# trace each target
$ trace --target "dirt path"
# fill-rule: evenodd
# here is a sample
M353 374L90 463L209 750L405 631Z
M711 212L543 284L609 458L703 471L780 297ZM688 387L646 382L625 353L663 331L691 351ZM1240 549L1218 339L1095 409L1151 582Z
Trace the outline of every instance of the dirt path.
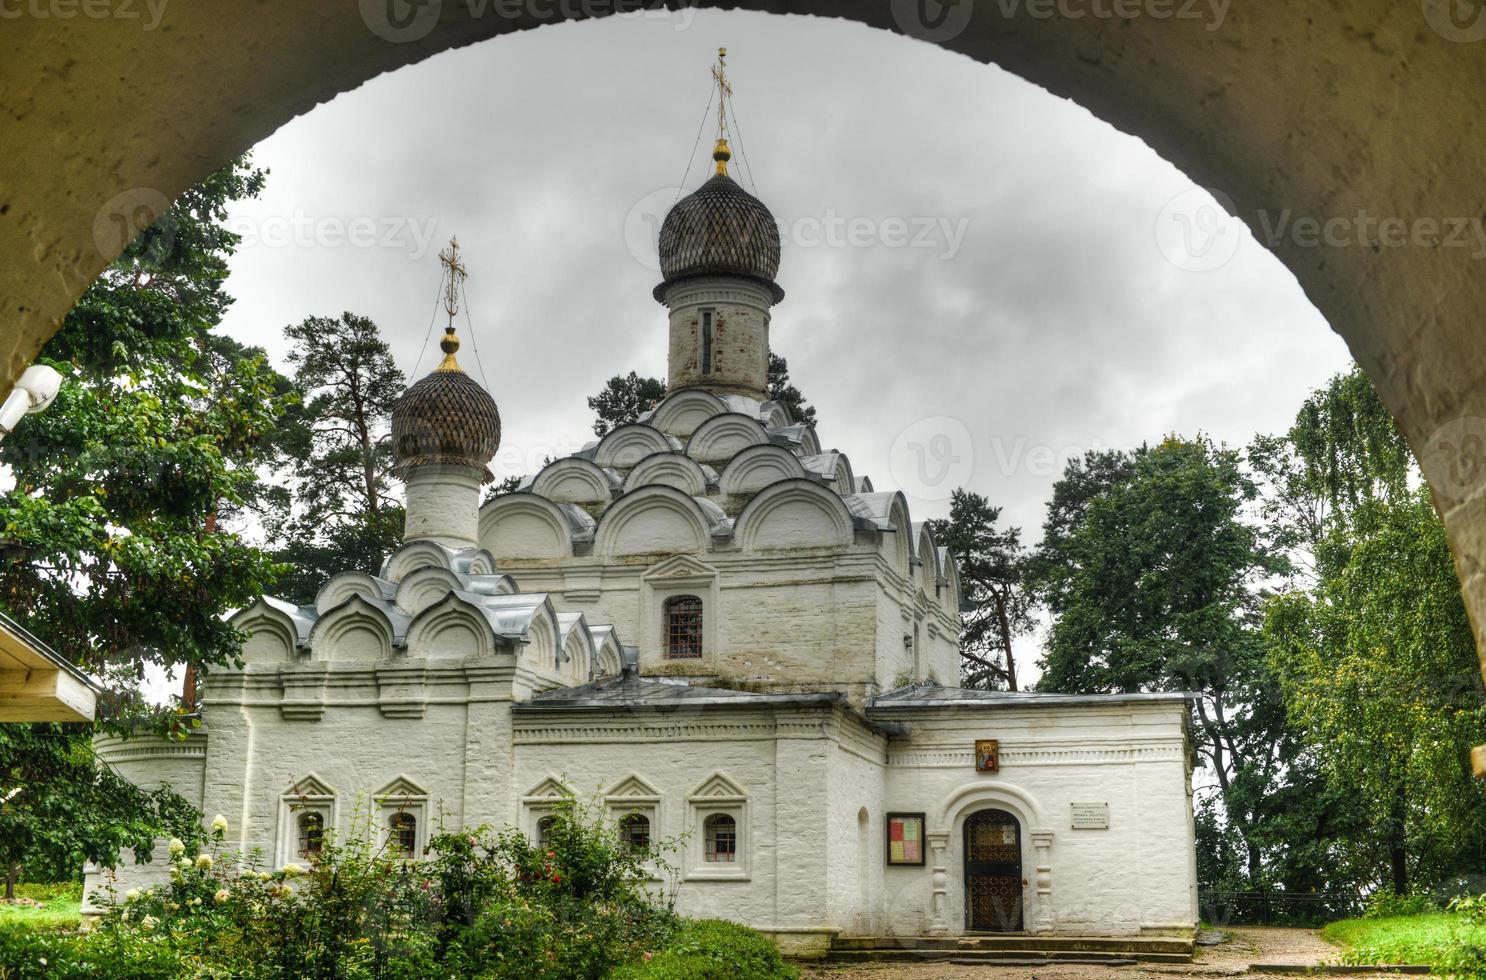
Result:
M1278 975L1247 971L1251 964L1298 964L1313 965L1337 961L1337 949L1319 938L1314 930L1300 929L1236 927L1226 930L1231 940L1217 947L1199 947L1196 961L1191 964L1156 964L1116 967L1098 965L1008 966L961 965L946 963L832 965L809 967L804 974L807 980L984 980L990 976L1033 980L1092 980L1103 977L1117 977L1123 980L1170 980L1181 977L1211 977L1243 975L1258 978ZM1401 975L1372 973L1372 977Z

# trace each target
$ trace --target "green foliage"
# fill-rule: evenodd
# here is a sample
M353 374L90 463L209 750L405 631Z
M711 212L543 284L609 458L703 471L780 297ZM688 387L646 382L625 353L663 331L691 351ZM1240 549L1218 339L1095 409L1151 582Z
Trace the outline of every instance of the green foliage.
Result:
M230 202L258 194L265 176L240 159L185 193L92 284L39 357L65 377L57 401L46 412L30 417L0 446L0 460L14 472L15 488L0 494L0 541L7 559L0 567L0 606L72 661L99 672L137 681L146 662L204 667L233 661L240 639L220 614L264 591L278 570L269 558L227 527L230 517L260 496L259 464L267 457L267 437L285 406L278 379L257 351L219 342L212 332L231 299L221 289L238 238L222 226ZM147 712L126 694L103 706L114 717ZM173 724L173 712L154 716L162 728Z
M1409 963L1431 966L1436 974L1466 980L1486 979L1486 925L1467 911L1438 912L1383 918L1350 919L1327 925L1321 932L1323 939L1343 947L1342 960L1347 963L1367 965Z
M753 930L726 921L703 920L682 922L663 949L647 959L621 967L609 975L614 980L777 980L799 977L798 971L784 963L776 945L768 938Z
M186 964L207 975L252 978L414 978L444 976L553 979L606 977L630 963L697 972L643 972L641 976L793 977L767 937L727 923L686 923L672 913L665 856L674 845L662 841L641 853L625 846L610 820L573 805L560 808L541 846L514 831L493 835L483 829L436 835L429 843L430 860L411 862L388 850L367 818L358 814L346 842L327 838L323 852L306 865L262 870L259 856L220 853L227 823L218 817L210 833L172 842L169 885L98 897L109 906L95 933L77 944L108 943L113 950L135 951L146 941L161 945L160 963ZM36 944L17 944L13 950L0 946L0 970L36 963ZM73 962L85 954L62 949L57 962Z
M1268 608L1266 631L1290 713L1333 785L1346 791L1365 827L1351 847L1368 884L1387 882L1396 892L1408 892L1411 879L1437 880L1485 864L1486 799L1469 771L1468 748L1486 736L1486 712L1473 637L1442 526L1423 489L1365 502L1333 519L1317 550L1318 586L1277 597Z
M961 614L962 682L968 687L983 689L1018 688L1012 641L1033 629L1032 599L1025 583L1027 559L1018 527L999 528L1001 508L991 506L985 497L959 487L952 493L950 518L927 522L936 542L954 554L959 574L962 604L969 608Z
M155 837L193 824L195 813L183 799L164 787L147 793L99 762L94 755L89 732L84 726L48 724L20 725L0 725L0 855L0 875L8 874L7 885L23 872L34 881L73 879L86 861L115 864L122 848L134 848L139 859L148 859Z
M770 351L768 356L766 393L769 399L783 403L796 421L814 427L817 423L816 409L806 403L804 396L790 381L786 359Z
M0 927L11 925L23 926L36 930L68 929L77 927L80 921L81 886L73 881L46 884L20 883L15 887L15 904L0 902Z
M1308 828L1298 818L1317 803L1258 635L1262 582L1286 566L1244 516L1259 494L1236 452L1202 440L1171 439L1127 453L1093 453L1071 463L1053 493L1043 544L1032 564L1032 581L1054 617L1040 689L1070 692L1190 691L1195 694L1195 748L1217 787L1217 798L1198 802L1198 831L1205 850L1198 862L1206 888L1267 888L1267 858L1294 841L1305 842Z
M1429 897L1424 895L1400 895L1388 889L1375 889L1369 897L1363 917L1369 919L1380 919L1424 915L1436 912L1440 910Z
M293 601L308 604L326 578L346 570L377 574L384 559L401 540L404 513L394 494L394 453L389 437L391 411L406 382L374 321L347 311L338 318L312 317L285 329L296 388L303 393L302 404L286 415L275 438L284 483L292 490L292 499L284 501L285 518L279 521L277 557L291 569L280 582L278 592Z
M628 375L611 377L597 394L587 399L587 406L597 414L592 431L601 438L614 428L637 421L642 414L651 410L666 396L666 384L658 379L639 376L632 370Z
M125 977L135 980L181 980L201 974L174 943L148 933L101 930L79 936L34 930L24 925L10 925L0 922L0 980L72 980Z

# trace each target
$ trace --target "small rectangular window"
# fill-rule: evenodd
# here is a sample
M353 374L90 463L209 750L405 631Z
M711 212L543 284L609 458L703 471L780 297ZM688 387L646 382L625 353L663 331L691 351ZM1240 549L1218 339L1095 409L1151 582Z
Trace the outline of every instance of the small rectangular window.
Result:
M712 369L713 310L704 310L701 315L702 319L702 350L701 354L702 364L701 370L704 375L711 375Z
M703 657L703 604L699 597L690 595L668 597L663 604L664 631L663 638L666 659L697 658Z
M736 821L731 815L717 814L707 818L704 826L705 860L710 863L735 863L737 858L736 835Z

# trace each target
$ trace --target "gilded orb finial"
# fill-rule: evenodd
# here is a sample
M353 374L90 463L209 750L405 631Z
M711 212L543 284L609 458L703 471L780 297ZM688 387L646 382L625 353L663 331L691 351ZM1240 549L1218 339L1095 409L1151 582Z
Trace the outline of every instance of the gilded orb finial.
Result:
M726 163L731 156L727 140L729 134L727 118L727 109L728 101L732 95L732 87L726 76L726 48L719 47L718 52L718 62L712 69L712 75L717 88L718 113L717 124L717 140L714 150L713 158L717 163L717 175L727 175Z
M454 327L451 323L446 329L444 337L440 340L440 348L444 353L444 359L436 370L441 371L461 371L455 356L460 347L460 341L456 335Z

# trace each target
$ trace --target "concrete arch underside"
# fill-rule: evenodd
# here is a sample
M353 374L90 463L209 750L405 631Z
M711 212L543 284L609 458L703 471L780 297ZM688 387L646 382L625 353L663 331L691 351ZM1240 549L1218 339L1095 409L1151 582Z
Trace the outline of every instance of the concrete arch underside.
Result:
M1468 455L1486 432L1486 360L1480 311L1486 308L1486 277L1479 247L1328 245L1292 236L1264 241L1277 215L1356 223L1358 214L1414 222L1480 222L1486 205L1486 18L1467 23L1451 0L1293 0L1285 3L1200 0L969 0L945 7L916 0L752 0L702 6L838 17L921 38L1018 74L1142 139L1198 182L1226 193L1237 213L1290 269L1375 382L1423 461L1447 525L1478 634L1486 617L1486 469ZM377 75L454 47L616 6L606 2L469 3L457 0L194 2L13 0L0 6L0 65L6 107L0 140L0 396L37 352L87 285L122 246L112 216L168 199L295 117Z

